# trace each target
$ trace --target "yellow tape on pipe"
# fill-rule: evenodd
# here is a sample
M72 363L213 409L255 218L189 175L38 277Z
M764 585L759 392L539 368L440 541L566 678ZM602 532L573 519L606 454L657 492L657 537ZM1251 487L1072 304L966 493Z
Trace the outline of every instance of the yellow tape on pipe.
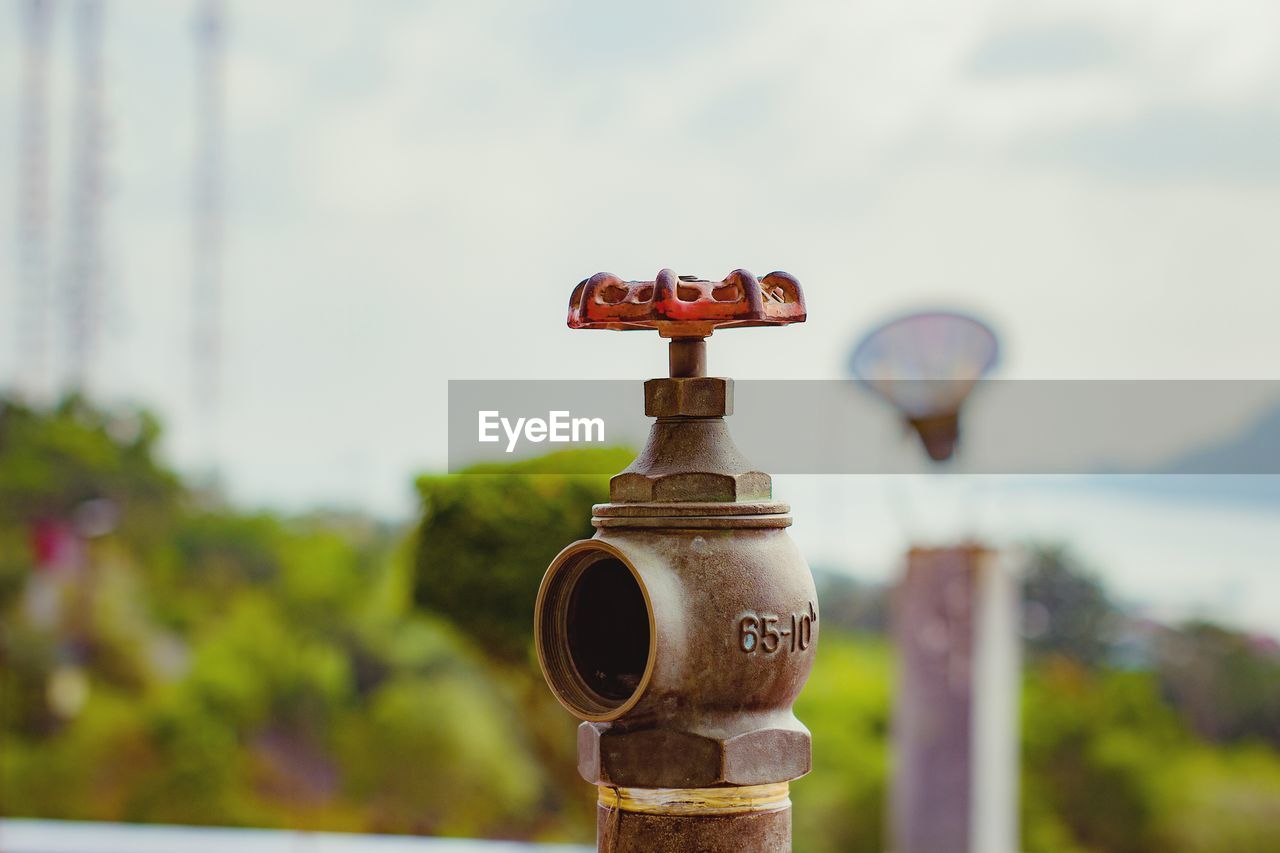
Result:
M773 811L790 808L789 782L753 786L704 788L635 788L598 786L598 803L605 807L627 812L662 815L718 815Z

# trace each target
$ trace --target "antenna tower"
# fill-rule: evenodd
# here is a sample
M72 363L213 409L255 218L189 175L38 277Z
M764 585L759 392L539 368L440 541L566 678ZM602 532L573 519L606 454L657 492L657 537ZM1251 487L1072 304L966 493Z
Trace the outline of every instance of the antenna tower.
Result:
M102 310L102 223L105 193L103 159L106 140L106 119L104 106L103 39L105 16L105 0L79 0L75 5L75 91L72 121L70 198L66 274L66 327L70 387L76 391L87 391L91 381Z
M19 290L13 341L17 343L16 387L28 397L39 397L46 389L50 300L49 253L50 184L49 61L53 8L52 0L25 0L21 5L24 45L23 74L18 123L18 152L16 231L16 279Z
M195 86L196 130L193 171L192 218L192 361L193 386L197 404L207 415L215 412L219 389L219 365L221 350L221 311L223 220L223 160L225 3L221 0L197 0L195 20L196 72Z

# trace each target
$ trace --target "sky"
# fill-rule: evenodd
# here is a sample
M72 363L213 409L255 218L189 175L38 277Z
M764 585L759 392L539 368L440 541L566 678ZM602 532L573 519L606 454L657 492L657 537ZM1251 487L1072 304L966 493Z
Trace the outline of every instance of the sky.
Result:
M711 371L743 378L837 378L854 338L883 317L917 307L956 307L981 314L1003 337L1002 376L1018 378L1279 378L1280 160L1280 7L1268 2L880 2L660 1L626 6L583 2L229 2L226 143L227 228L220 393L212 410L194 400L190 359L190 187L195 135L192 2L108 0L105 51L107 122L103 333L90 388L104 398L142 402L163 415L170 457L187 471L216 472L231 496L247 504L297 508L325 502L408 516L412 473L445 464L445 381L466 378L634 378L661 374L666 356L655 335L570 332L564 325L565 302L574 283L599 270L646 279L664 267L717 279L736 268L791 271L804 285L810 321L784 330L726 330L712 339ZM21 45L17 2L8 2L0 20L0 243L13 258ZM53 257L65 255L72 1L59 4L53 59ZM12 384L23 356L10 339L16 305L14 264L0 265L0 379ZM1100 563L1124 562L1126 551L1089 523L1062 523ZM1178 527L1205 549L1223 529ZM1097 512L1172 514L1093 500ZM866 560L884 567L903 539L898 536ZM1231 523L1280 527L1254 508Z

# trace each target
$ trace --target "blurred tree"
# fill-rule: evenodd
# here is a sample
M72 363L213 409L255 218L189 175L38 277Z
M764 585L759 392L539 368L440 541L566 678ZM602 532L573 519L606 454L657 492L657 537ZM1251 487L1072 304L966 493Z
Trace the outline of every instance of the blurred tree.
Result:
M795 783L793 798L794 846L800 853L845 853L849 851L880 851L886 848L884 825L885 794L888 765L888 729L891 677L889 649L884 639L853 635L825 622L828 614L824 603L823 624L814 670L796 706L797 716L809 727L813 740L813 769L810 775Z
M887 634L889 624L888 589L882 584L871 584L836 570L815 566L812 569L819 598L823 607L822 615L828 625L841 627L849 631L881 635Z
M1189 625L1176 632L1166 632L1159 643L1158 672L1163 688L1194 730L1203 737L1220 742L1260 738L1280 747L1280 653L1274 641L1264 640L1200 621Z
M359 830L390 830L588 841L594 827L594 792L577 777L573 721L546 690L528 653L533 595L542 572L558 548L590 532L590 504L606 498L606 477L548 476L557 469L587 467L561 458L479 469L472 477L423 477L424 519L413 539L364 518L326 514L290 519L199 501L155 458L155 421L125 412L98 411L77 398L43 412L0 402L0 811L8 815ZM1280 757L1259 743L1219 747L1196 738L1166 701L1172 696L1206 734L1229 739L1269 736L1275 699L1274 651L1253 639L1205 625L1166 635L1184 645L1159 647L1159 673L1088 668L1107 657L1085 628L1114 618L1104 593L1058 548L1030 577L1031 599L1058 613L1029 663L1024 712L1024 843L1027 850L1267 851L1280 849ZM815 737L814 771L794 789L797 850L882 850L891 659L884 640L834 630L837 619L823 631L814 673L797 707ZM33 572L32 525L51 516L81 532L84 572L62 572L61 586L32 582L59 571ZM838 585L832 599L852 624L875 629L865 591ZM627 464L629 452L596 453L588 470L614 471ZM49 605L74 608L69 621L34 618ZM103 516L102 499L119 510Z
M1030 851L1258 851L1280 850L1280 758L1274 750L1257 747L1226 749L1209 747L1190 733L1172 708L1162 700L1157 680L1151 673L1092 671L1065 657L1056 657L1030 673L1025 681L1023 701L1023 773L1022 796L1024 847Z
M1171 762L1167 768L1167 799L1161 812L1161 849L1197 853L1271 853L1280 849L1280 764L1273 750L1257 747L1225 751L1200 747Z
M1189 743L1173 712L1161 701L1153 679L1142 673L1094 674L1072 659L1057 657L1026 678L1023 703L1023 810L1024 840L1029 844L1066 834L1079 848L1123 853L1161 849L1158 829L1161 787L1169 760ZM1042 826L1047 816L1051 826Z
M0 399L0 518L10 522L28 522L47 517L69 518L89 500L110 499L119 508L172 507L181 490L177 476L157 462L156 445L161 431L157 419L144 411L133 409L107 410L93 406L80 396L69 396L49 412L38 411L8 399Z
M454 475L420 477L417 484L422 503L422 520L418 529L414 599L419 605L446 616L490 653L508 661L526 660L532 639L533 607L540 579L552 558L571 541L592 536L591 505L608 500L608 478L603 475L562 475L553 472L567 470L622 470L634 455L625 449L570 450L504 466L482 466Z
M459 835L517 835L534 818L544 786L542 770L534 760L511 708L483 679L481 672L468 673L456 667L427 677L400 678L387 682L372 695L367 713L353 717L341 736L341 753L348 771L347 783L353 796L370 803L372 830L383 832Z
M76 398L44 412L6 403L0 410L0 555L10 570L0 625L0 810L36 816L368 830L382 828L520 836L586 834L593 804L560 794L573 772L573 726L547 708L555 703L523 667L496 666L453 627L411 609L411 548L395 546L401 533L359 517L329 513L289 519L199 501L153 457L157 431L147 417L103 412ZM72 570L34 571L31 526L55 518L81 543ZM72 612L73 619L28 619L34 599L39 612ZM102 501L114 510L103 525ZM55 583L31 584L42 573Z
M1062 655L1088 666L1097 666L1106 660L1120 615L1095 576L1083 568L1066 547L1060 544L1031 547L1023 583L1023 628L1028 650L1033 655Z
M111 532L123 524L142 539L149 530L165 531L183 492L177 477L156 459L159 423L145 411L128 408L107 410L92 406L81 396L69 396L50 410L38 410L0 396L0 607L4 607L25 583L27 573L33 566L68 557L67 545Z

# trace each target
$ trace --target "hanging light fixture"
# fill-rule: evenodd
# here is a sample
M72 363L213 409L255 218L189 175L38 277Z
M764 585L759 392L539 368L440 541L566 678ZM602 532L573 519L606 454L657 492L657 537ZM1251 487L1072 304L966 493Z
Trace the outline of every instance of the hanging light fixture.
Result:
M930 458L939 462L948 460L954 454L959 435L959 411L975 385L997 362L998 344L994 333L986 324L968 315L943 311L931 311L908 315L881 325L863 337L850 356L849 366L853 375L894 406L919 436Z

